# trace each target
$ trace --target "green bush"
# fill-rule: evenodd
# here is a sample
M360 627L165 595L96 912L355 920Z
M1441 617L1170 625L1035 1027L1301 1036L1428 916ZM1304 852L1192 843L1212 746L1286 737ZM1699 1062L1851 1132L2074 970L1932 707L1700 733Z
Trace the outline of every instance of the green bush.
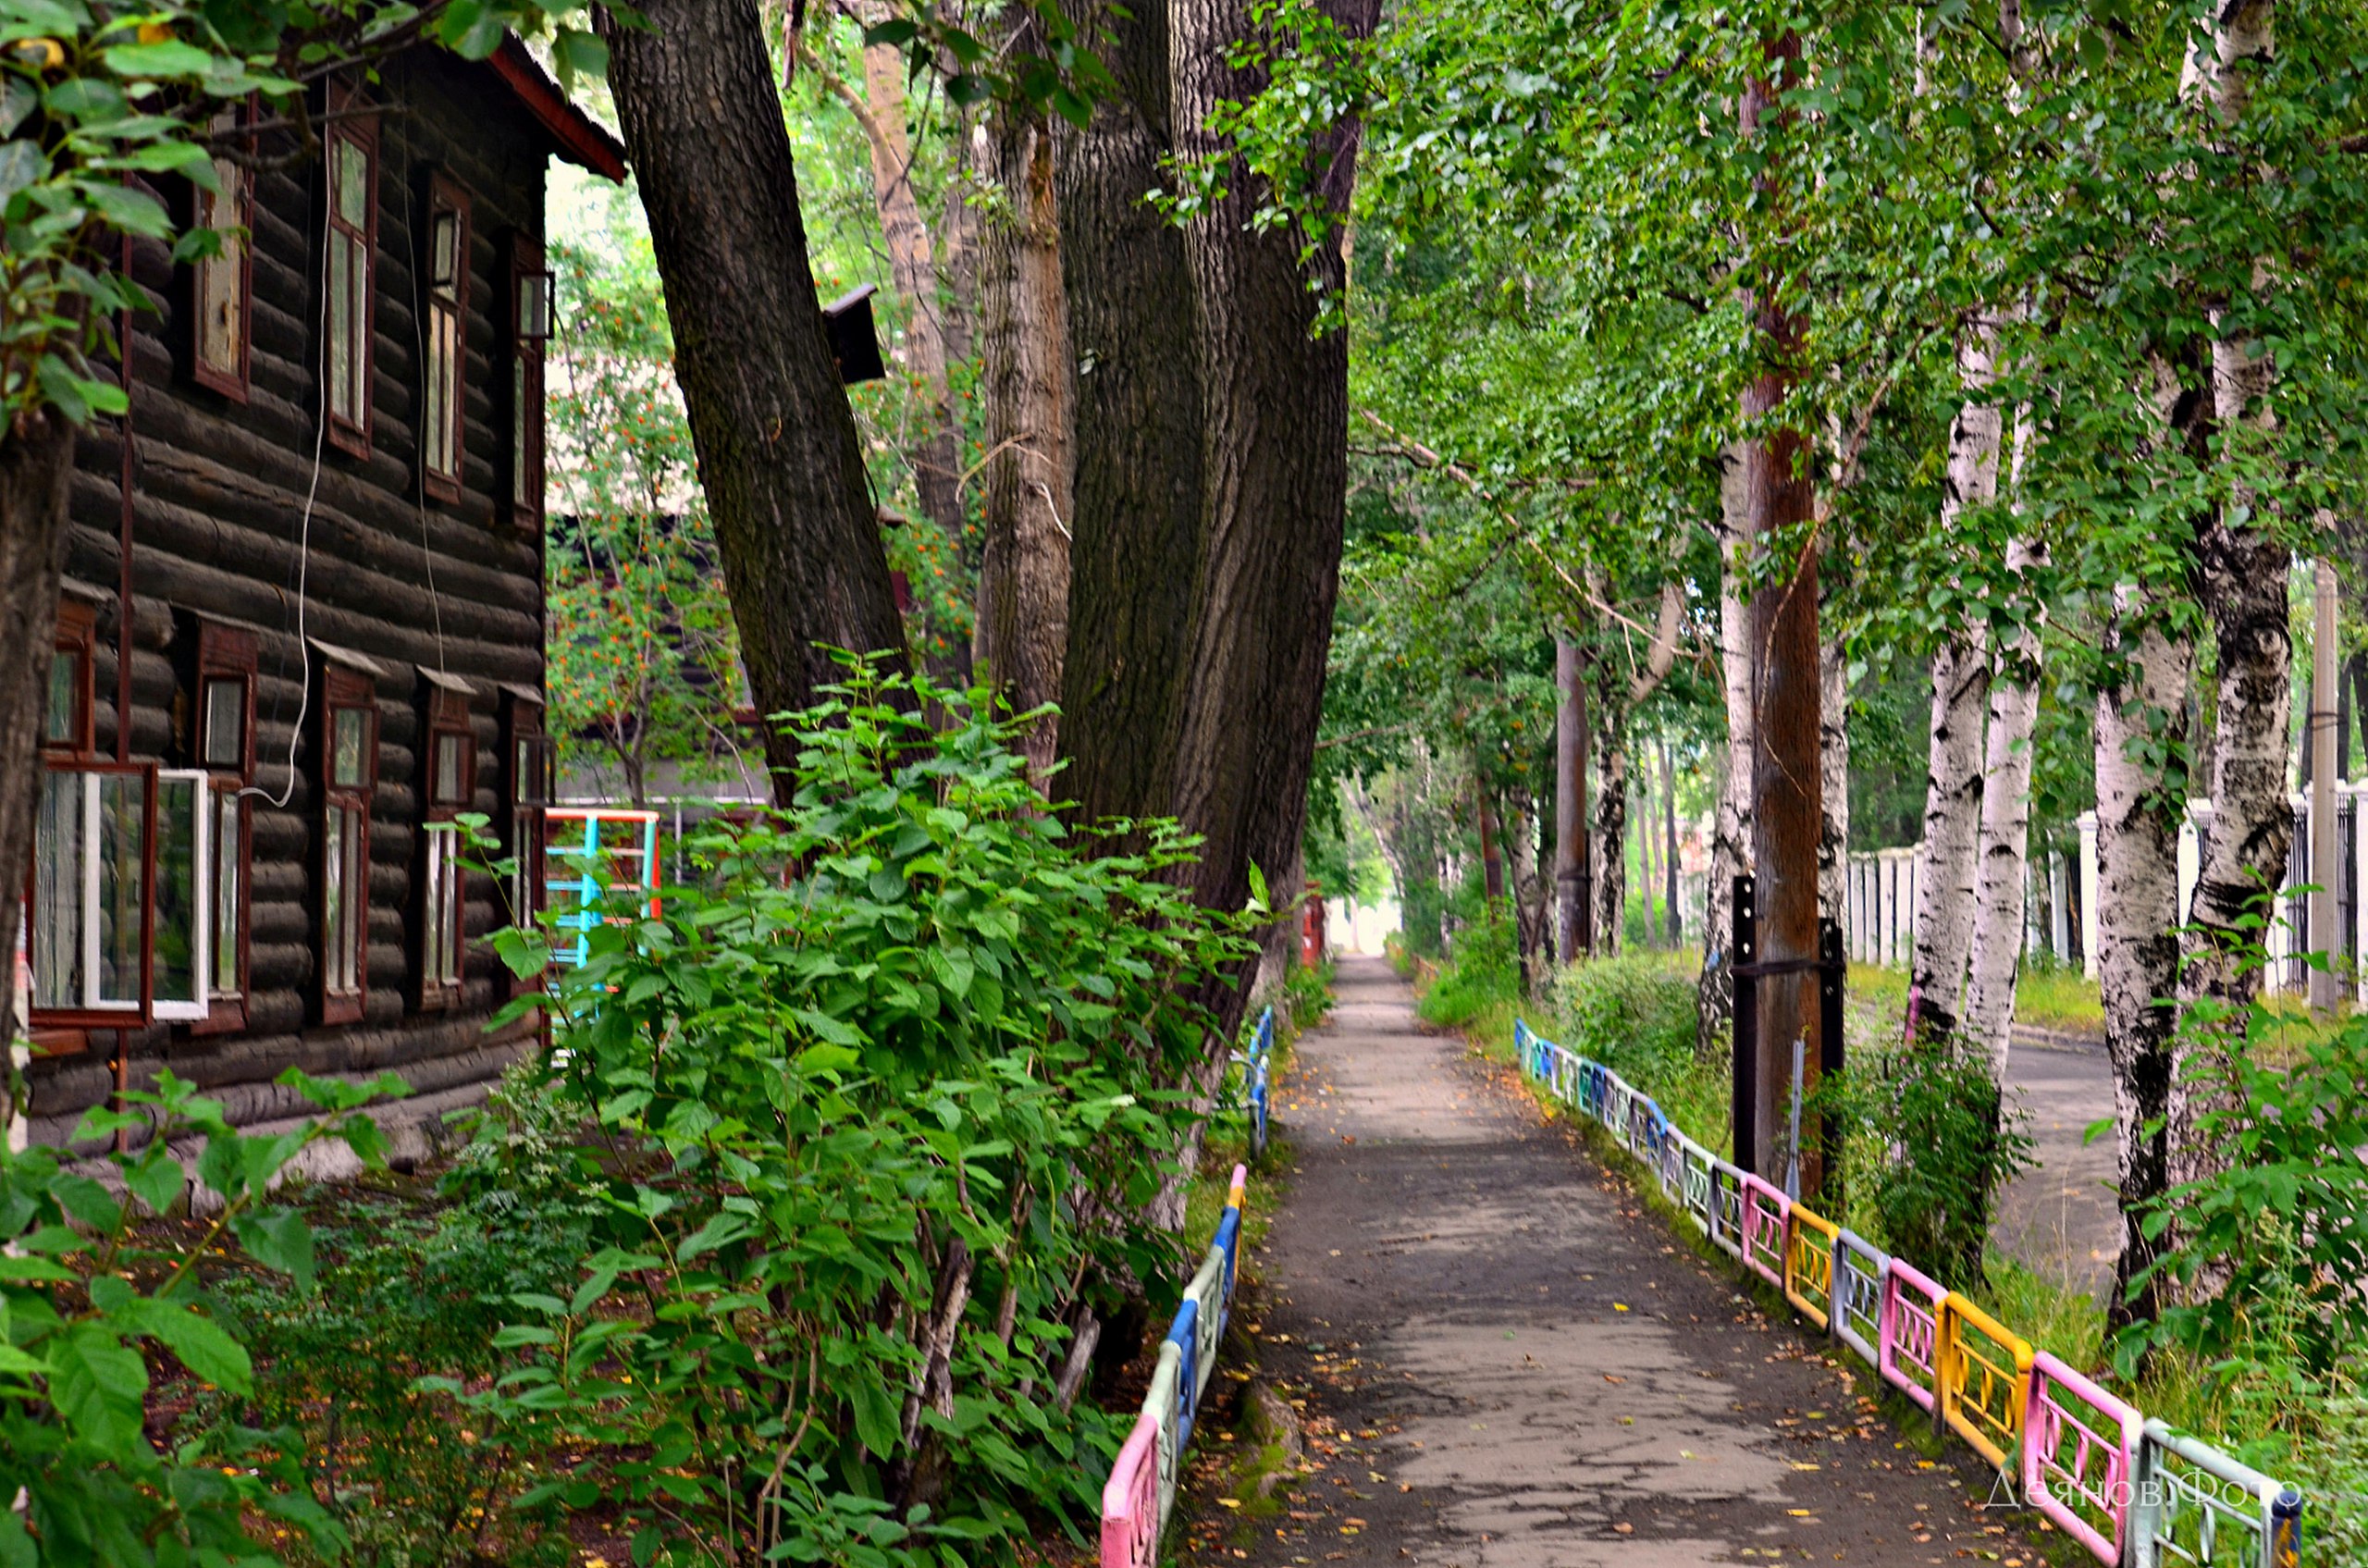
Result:
M569 1182L598 1203L592 1253L573 1290L517 1291L497 1345L523 1357L486 1389L446 1377L425 1384L470 1406L488 1444L532 1444L556 1427L587 1462L520 1500L595 1508L634 1538L635 1560L895 1563L1009 1559L1030 1517L1090 1518L1120 1424L1053 1396L1080 1314L1142 1280L1172 1295L1182 1261L1175 1238L1139 1218L1182 1178L1174 1166L1194 1107L1165 1090L1199 1059L1210 1020L1177 998L1250 952L1251 915L1219 921L1195 907L1169 874L1190 846L1172 823L1139 823L1134 854L1065 828L1030 783L1015 726L956 694L857 670L831 703L797 718L793 806L702 831L684 846L702 872L695 885L665 890L661 917L627 916L593 933L590 961L560 979L548 1089L578 1131L564 1153ZM540 970L539 943L513 932L500 945L522 973Z
M1490 1007L1517 1000L1520 994L1517 940L1512 923L1500 913L1491 911L1457 932L1450 957L1418 1004L1418 1012L1424 1020L1452 1028L1466 1026Z

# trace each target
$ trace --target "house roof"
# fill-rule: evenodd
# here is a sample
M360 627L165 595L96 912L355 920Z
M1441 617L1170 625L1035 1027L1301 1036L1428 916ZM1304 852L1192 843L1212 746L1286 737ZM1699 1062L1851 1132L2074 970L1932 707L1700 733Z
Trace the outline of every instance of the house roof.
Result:
M573 103L515 34L508 34L487 63L518 101L551 137L564 158L612 181L622 181L626 174L627 154L619 139Z

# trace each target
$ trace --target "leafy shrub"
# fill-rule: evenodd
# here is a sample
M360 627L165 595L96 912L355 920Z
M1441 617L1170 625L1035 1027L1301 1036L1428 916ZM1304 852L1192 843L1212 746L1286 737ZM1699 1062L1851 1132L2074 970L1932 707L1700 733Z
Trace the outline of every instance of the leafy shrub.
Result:
M1492 910L1477 920L1458 930L1449 962L1442 967L1435 982L1422 997L1417 1009L1424 1019L1451 1028L1470 1024L1488 1007L1517 1000L1520 991L1516 934L1509 919Z
M1174 1282L1176 1241L1137 1217L1171 1182L1192 1107L1165 1091L1205 1048L1209 1019L1177 997L1248 952L1249 920L1213 920L1169 880L1190 844L1171 823L1137 824L1140 853L1103 854L1103 840L1066 830L1030 783L1014 726L956 694L857 669L832 701L797 718L793 806L699 832L685 846L703 874L696 885L665 889L660 917L624 914L592 936L590 961L558 979L548 1090L571 1122L570 1181L598 1201L593 1252L573 1290L522 1291L497 1342L524 1358L486 1389L431 1379L474 1411L488 1443L527 1444L549 1423L593 1458L522 1500L603 1509L633 1537L635 1559L821 1562L864 1565L1007 1558L1030 1512L1089 1515L1118 1427L1055 1394L1082 1313L1138 1280ZM540 969L539 943L513 932L500 945L522 973Z
M2368 1017L2355 1016L2328 1030L2294 1031L2267 1006L2251 1006L2240 1048L2197 1050L2189 1060L2219 1080L2193 1086L2207 1105L2197 1129L2203 1144L2219 1152L2225 1168L2164 1193L2140 1220L2150 1239L2167 1238L2167 1247L2132 1284L2156 1278L2170 1288L2155 1319L2133 1325L2115 1352L2128 1365L2159 1345L2217 1360L2261 1340L2270 1307L2283 1303L2276 1335L2304 1371L2322 1374L2368 1338L2368 1303L2355 1288L2368 1269ZM2191 1025L2198 1031L2216 1031L2217 1014L2199 1006Z
M1550 994L1552 1007L1569 1038L1557 1037L1567 1046L1608 1065L1638 1085L1674 1079L1689 1067L1695 1037L1696 1002L1692 960L1661 954L1634 953L1571 964L1556 974Z
M512 1565L563 1561L571 1543L507 1508L536 1458L530 1444L479 1446L450 1395L420 1387L423 1376L481 1383L512 1364L495 1342L519 1292L569 1290L587 1250L592 1220L582 1205L526 1187L492 1189L450 1207L350 1189L330 1198L315 1215L325 1290L303 1290L275 1276L248 1272L226 1280L217 1293L251 1343L267 1348L246 1406L265 1424L302 1432L308 1488L341 1528L344 1561L368 1568L423 1568L496 1558ZM297 1560L314 1555L298 1542Z
M253 1359L216 1311L202 1272L235 1243L247 1259L310 1290L315 1268L313 1234L301 1214L265 1200L277 1176L311 1143L339 1136L368 1164L381 1158L376 1128L360 1108L381 1094L407 1092L396 1079L361 1085L311 1080L293 1068L280 1078L329 1114L278 1136L243 1136L225 1121L222 1107L166 1071L153 1093L125 1093L126 1110L92 1110L78 1131L78 1142L135 1132L144 1140L136 1151L110 1154L116 1187L65 1166L53 1148L0 1154L0 1496L22 1499L21 1509L0 1508L0 1565L69 1568L252 1561L260 1553L248 1525L266 1517L294 1527L326 1554L344 1545L338 1525L311 1497L297 1462L302 1438L291 1428L265 1432L226 1416L201 1423L162 1451L146 1430L152 1378L177 1367L239 1398L253 1389ZM205 1221L142 1224L139 1209L162 1216L183 1204L189 1182L169 1145L194 1140L202 1145L193 1170L213 1208Z
M1294 963L1287 972L1280 1011L1287 1015L1294 1028L1302 1030L1318 1026L1332 1005L1333 965L1327 960L1319 967L1312 968Z
M1824 1117L1845 1152L1842 1172L1846 1205L1827 1201L1864 1224L1885 1249L1910 1260L1943 1285L1970 1291L1981 1286L1988 1233L1998 1192L2029 1165L2033 1142L2024 1130L2025 1115L2005 1107L1986 1053L1957 1036L1894 1048L1850 1070L1823 1079L1805 1108Z

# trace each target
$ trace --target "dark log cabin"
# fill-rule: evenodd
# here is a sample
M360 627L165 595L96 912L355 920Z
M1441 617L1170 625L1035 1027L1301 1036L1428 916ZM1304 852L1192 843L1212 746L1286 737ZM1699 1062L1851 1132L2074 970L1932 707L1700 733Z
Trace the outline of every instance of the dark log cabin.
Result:
M20 983L31 991L30 1138L66 1142L85 1110L166 1068L223 1101L236 1122L265 1125L305 1108L273 1080L292 1064L319 1076L401 1075L414 1092L388 1119L416 1130L475 1098L536 1041L529 1025L487 1028L513 987L484 940L534 894L461 867L462 817L478 814L508 850L537 855L550 757L543 728L542 351L551 308L543 252L546 167L554 154L621 179L623 154L512 39L485 64L420 48L312 99L313 150L271 126L220 144L256 154L217 162L225 193L178 192L203 223L230 235L220 256L177 267L162 246L130 245L124 262L158 307L129 322L129 418L92 427L80 443Z

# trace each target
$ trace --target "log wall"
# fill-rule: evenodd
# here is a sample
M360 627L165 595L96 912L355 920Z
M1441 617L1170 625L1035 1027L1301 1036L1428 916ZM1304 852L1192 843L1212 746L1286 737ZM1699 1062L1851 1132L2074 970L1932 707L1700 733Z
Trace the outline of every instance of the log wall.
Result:
M372 456L359 460L321 440L323 172L317 157L256 175L250 392L245 403L196 385L190 373L189 281L159 246L135 252L131 270L160 304L131 333L130 626L120 611L123 429L111 424L84 435L72 494L69 577L102 591L94 674L96 748L116 754L121 652L130 656L129 755L171 766L191 756L195 622L202 617L252 627L259 643L251 827L247 1028L211 1035L179 1023L87 1033L83 1049L36 1059L30 1075L32 1138L57 1143L123 1080L139 1088L164 1066L225 1101L236 1121L262 1123L302 1108L273 1079L291 1064L326 1076L399 1072L438 1111L466 1103L533 1043L516 1026L497 1036L487 1027L502 996L500 965L479 940L497 926L501 901L490 877L468 878L464 927L472 940L460 1006L420 1009L416 994L424 667L467 680L477 747L475 809L499 821L511 782L500 733L500 686L542 688L542 534L509 517L512 241L541 241L549 136L485 68L424 52L391 63L372 93L379 116ZM361 653L378 666L379 766L371 820L367 1006L359 1023L322 1027L314 988L319 945L318 686L304 638ZM471 194L463 486L457 502L426 500L418 475L422 313L414 307L429 179L439 171Z

